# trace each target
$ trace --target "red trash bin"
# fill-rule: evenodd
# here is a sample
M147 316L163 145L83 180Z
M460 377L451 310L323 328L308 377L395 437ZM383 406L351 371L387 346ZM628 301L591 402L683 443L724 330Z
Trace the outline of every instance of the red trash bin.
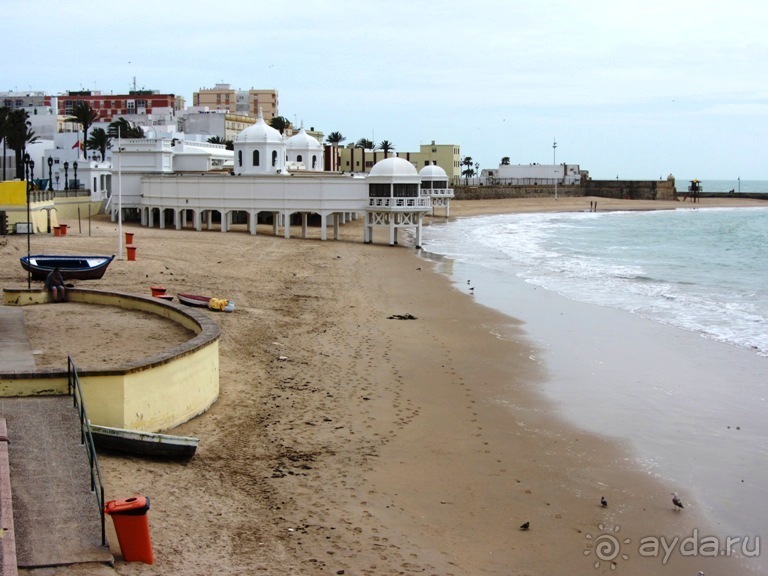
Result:
M125 240L127 245L131 245L133 241L133 239L134 233L130 232L125 232Z
M152 565L154 560L147 515L150 505L149 497L136 496L130 498L108 501L105 506L105 513L109 514L112 518L120 547L125 562L143 562Z
M137 247L135 246L128 246L126 247L127 251L127 260L130 261L135 261L136 259L136 253Z
M60 224L60 233L62 236L67 235L67 231L68 225L64 224Z

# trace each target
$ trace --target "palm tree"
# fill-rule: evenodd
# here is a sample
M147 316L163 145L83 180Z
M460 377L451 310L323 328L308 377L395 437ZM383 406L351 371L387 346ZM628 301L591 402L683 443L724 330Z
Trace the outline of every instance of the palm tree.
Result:
M15 152L16 174L16 178L23 180L24 178L23 156L27 145L38 141L38 138L31 129L31 124L28 113L22 109L16 109L7 114L5 139L7 142L7 146Z
M2 180L6 181L6 163L5 161L7 144L6 139L9 123L10 108L5 106L0 108L0 137L3 141L3 151L2 155L3 161L3 167Z
M462 173L465 177L465 185L468 185L468 177L474 176L473 161L472 157L467 156L462 159L462 165L467 167Z
M291 123L288 119L283 116L274 116L269 123L270 126L276 129L282 134L283 134L285 130L292 127Z
M389 156L389 152L395 150L395 145L387 140L383 140L383 141L379 143L378 148L379 149L383 151L385 155L385 158Z
M358 148L366 150L372 150L376 147L373 141L365 138L360 138L355 144L355 148Z
M207 139L208 143L220 144L224 145L227 150L234 150L233 141L231 140L226 140L220 136L212 136Z
M346 139L339 131L334 131L326 136L326 141L334 146L339 146L337 145L346 140Z
M106 131L101 126L93 129L91 136L86 143L86 149L91 150L96 150L100 153L102 162L105 160L106 151L110 144L110 138Z
M82 126L84 134L83 139L84 143L88 141L88 131L90 127L98 118L98 114L92 109L88 103L84 102L78 102L74 108L72 116L66 119L65 121L78 123Z
M501 160L501 165L510 165L510 158L505 156Z
M111 138L144 138L145 136L143 130L138 126L122 117L110 123L107 130L108 134Z

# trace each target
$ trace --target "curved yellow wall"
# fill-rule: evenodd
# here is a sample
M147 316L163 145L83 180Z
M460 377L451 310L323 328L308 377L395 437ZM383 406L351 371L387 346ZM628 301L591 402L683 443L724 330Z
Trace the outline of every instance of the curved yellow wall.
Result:
M72 302L109 305L155 313L183 325L197 334L189 341L162 354L138 361L126 367L84 371L79 373L88 416L93 424L153 432L160 432L176 426L206 411L219 397L219 327L206 313L191 309L185 309L159 299L81 289L70 289L68 293ZM26 373L0 373L0 396L24 396L67 394L67 371L44 370ZM44 302L48 295L40 290L4 289L5 305L20 305Z

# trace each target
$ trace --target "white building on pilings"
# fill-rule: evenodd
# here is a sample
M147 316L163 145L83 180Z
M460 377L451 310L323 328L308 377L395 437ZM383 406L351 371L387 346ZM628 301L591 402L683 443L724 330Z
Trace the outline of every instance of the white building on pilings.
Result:
M435 216L435 207L444 207L446 219L450 216L450 200L454 198L454 190L448 187L448 176L444 169L435 164L423 167L419 172L421 182L421 188L420 195L431 197L432 216Z
M364 242L372 243L374 227L388 228L390 245L398 244L398 232L402 229L415 229L415 244L420 247L423 216L432 210L433 197L447 202L453 191L439 187L445 176L430 171L425 184L410 161L395 157L387 158L376 164L367 176L305 170L290 171L289 155L294 153L293 163L323 151L306 138L297 139L291 148L278 131L266 125L262 119L242 132L236 143L230 171L214 170L213 159L227 153L211 143L208 150L187 151L184 171L175 171L175 153L189 147L183 143L162 142L153 139L122 141L113 165L121 167L123 216L139 213L142 225L152 227L202 230L219 228L221 232L229 232L235 224L245 224L248 232L255 235L258 223L272 223L272 234L290 238L292 226L301 226L301 236L306 238L310 216L319 216L321 239L327 240L329 227L333 229L333 239L339 239L339 226L365 214ZM117 219L113 191L112 216ZM113 182L118 182L117 170L113 170ZM199 162L197 170L188 162ZM323 166L322 157L316 165Z

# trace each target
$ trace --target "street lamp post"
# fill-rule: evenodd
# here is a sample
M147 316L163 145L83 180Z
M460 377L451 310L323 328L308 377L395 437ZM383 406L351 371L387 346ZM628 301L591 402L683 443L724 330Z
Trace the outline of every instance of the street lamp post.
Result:
M79 183L77 177L78 162L74 160L73 165L74 175L74 179L75 189L79 191Z
M69 190L69 183L68 174L69 164L66 160L63 165L65 174L65 191Z
M49 156L47 162L49 169L49 173L48 190L51 191L53 190L52 179L52 172L53 158Z
M476 162L475 165L476 175L478 179L478 185L480 182L480 172L479 168L480 166L479 162Z
M556 140L553 139L553 165L555 166L555 170L557 170L556 157L556 151L557 145ZM555 173L555 192L554 196L556 201L558 198L558 188L557 190L558 182L557 173Z
M33 176L34 163L30 158L29 154L25 153L23 157L25 166L26 186L26 193L27 215L26 219L28 257L27 262L29 265L29 260L31 253L31 243L30 239L31 227L31 211L30 206L31 184L31 179ZM28 289L31 289L31 270L28 269Z

